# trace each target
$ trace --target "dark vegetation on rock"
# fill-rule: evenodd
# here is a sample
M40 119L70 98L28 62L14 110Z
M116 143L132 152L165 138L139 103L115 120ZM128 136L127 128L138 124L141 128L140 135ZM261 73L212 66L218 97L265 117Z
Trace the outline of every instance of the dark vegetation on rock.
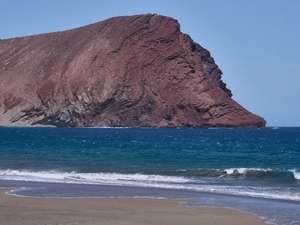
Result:
M208 50L195 43L188 35L181 33L179 23L174 19L163 16L149 14L135 16L117 17L76 29L60 32L37 35L25 37L0 40L0 126L21 126L44 125L80 127L92 127L97 126L104 127L265 127L265 119L249 112L231 98L232 94L221 79L222 72L215 63Z

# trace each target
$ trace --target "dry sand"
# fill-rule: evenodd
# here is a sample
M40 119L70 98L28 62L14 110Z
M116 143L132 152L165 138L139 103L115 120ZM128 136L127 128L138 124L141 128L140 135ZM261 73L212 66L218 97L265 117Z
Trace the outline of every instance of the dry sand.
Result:
M0 189L0 224L3 225L94 225L152 225L230 225L240 225L244 224L251 225L261 225L265 224L262 220L246 213L242 213L234 210L220 208L190 207L180 206L180 202L176 200L150 199L130 198L80 198L74 199L52 198L39 198L21 197L6 195L5 192L10 190L4 189Z

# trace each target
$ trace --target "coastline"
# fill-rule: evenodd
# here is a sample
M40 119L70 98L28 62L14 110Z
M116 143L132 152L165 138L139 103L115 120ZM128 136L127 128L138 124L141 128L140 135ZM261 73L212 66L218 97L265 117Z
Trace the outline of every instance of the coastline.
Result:
M109 224L113 225L122 224L132 225L137 224L152 225L156 224L173 225L180 224L199 225L199 221L203 225L212 225L216 224L229 225L238 225L242 224L253 225L262 225L266 224L260 219L248 213L240 212L235 210L223 208L215 208L191 206L183 206L179 203L187 201L185 200L175 200L148 198L44 198L22 197L5 194L12 189L0 189L0 225L20 225L61 224L65 225L80 224L96 225L101 224Z

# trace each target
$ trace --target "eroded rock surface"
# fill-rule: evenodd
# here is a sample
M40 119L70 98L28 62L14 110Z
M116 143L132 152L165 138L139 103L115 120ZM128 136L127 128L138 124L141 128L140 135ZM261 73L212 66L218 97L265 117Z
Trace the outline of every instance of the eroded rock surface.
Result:
M221 80L222 72L215 63L209 52L191 39L188 35L181 33L179 23L172 18L149 14L135 16L117 17L76 29L65 31L4 40L0 40L0 126L20 126L43 125L84 127L84 126L133 127L265 127L264 119L249 112L233 100L231 92Z

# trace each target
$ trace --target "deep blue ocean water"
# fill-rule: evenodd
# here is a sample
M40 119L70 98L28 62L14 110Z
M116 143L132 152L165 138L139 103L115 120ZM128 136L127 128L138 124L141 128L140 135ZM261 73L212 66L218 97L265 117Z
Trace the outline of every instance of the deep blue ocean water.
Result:
M0 187L18 187L10 194L45 197L117 197L121 196L142 197L185 198L193 198L197 200L189 205L197 205L219 207L228 207L249 212L264 218L269 222L282 225L300 224L300 128L280 128L250 129L146 129L118 128L0 128Z

